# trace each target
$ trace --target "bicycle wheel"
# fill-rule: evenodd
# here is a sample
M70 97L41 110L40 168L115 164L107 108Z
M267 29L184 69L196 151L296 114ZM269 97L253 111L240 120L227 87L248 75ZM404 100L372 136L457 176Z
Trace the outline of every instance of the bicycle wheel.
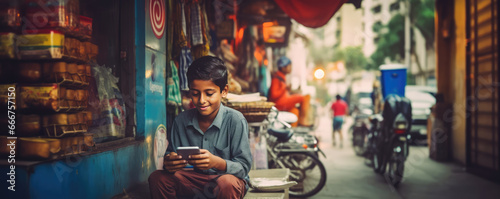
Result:
M306 152L307 153L295 153L279 154L276 159L271 168L286 168L290 169L290 180L298 182L298 184L290 188L289 192L290 196L295 197L308 197L314 195L320 191L324 186L326 182L326 170L323 164L318 158L311 154Z

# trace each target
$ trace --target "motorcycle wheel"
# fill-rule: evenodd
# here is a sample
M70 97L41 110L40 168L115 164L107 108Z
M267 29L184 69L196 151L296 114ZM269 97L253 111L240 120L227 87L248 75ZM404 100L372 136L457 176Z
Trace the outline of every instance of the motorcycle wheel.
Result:
M379 173L380 173L381 167L380 159L377 153L374 153L372 156L372 163L374 172Z
M367 135L365 136L367 140L366 150L365 155L365 164L370 167L374 167L373 162L373 156L376 150L375 151L375 146L374 141L373 132L369 131Z
M277 157L275 162L271 166L271 168L282 168L281 164L286 168L290 169L290 180L296 181L298 184L289 188L289 193L291 197L308 197L312 196L316 194L323 188L326 183L326 170L322 162L315 156L309 153L290 153L286 154L281 154Z
M389 162L387 175L390 182L394 187L397 187L401 181L403 177L404 171L404 160L401 159L403 158L398 158L397 154L395 153L393 153L393 154L390 161Z
M356 155L361 156L365 155L366 151L365 142L366 144L366 138L364 130L355 128L353 131L353 148L355 152Z
M385 173L386 165L387 165L383 158L383 156L379 153L381 152L375 152L372 157L374 158L372 159L373 165L373 169L376 173L383 174Z

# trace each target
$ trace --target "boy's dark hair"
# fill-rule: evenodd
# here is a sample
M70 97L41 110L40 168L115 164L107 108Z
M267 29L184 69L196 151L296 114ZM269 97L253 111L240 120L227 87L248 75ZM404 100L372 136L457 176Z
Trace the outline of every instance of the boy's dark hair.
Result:
M341 96L340 95L336 95L336 99L339 100L341 99Z
M191 86L191 83L195 80L210 80L215 84L220 87L221 93L225 87L228 83L228 74L227 69L222 60L216 57L210 56L205 56L195 60L189 67L187 71L188 84Z

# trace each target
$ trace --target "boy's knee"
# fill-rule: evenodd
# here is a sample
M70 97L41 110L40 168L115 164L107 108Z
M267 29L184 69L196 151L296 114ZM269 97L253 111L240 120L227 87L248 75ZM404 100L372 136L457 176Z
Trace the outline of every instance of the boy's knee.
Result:
M220 176L217 180L217 183L219 187L220 191L224 192L228 191L233 190L239 193L243 193L244 191L244 183L242 183L242 180L230 174Z
M149 175L148 180L149 184L153 184L156 183L160 180L161 176L161 170L157 170L153 172Z
M167 184L172 181L173 175L169 174L162 170L157 170L153 172L152 172L148 178L148 181L150 185L153 184L163 184L167 183Z

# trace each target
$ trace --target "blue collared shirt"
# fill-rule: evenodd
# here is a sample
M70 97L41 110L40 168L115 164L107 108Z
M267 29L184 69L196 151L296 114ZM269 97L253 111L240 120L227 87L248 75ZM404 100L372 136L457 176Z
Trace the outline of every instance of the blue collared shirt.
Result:
M252 156L250 150L248 137L249 135L248 123L241 113L231 108L221 105L216 117L204 134L200 128L198 121L198 113L197 109L193 109L182 112L176 117L172 127L171 135L168 136L169 144L166 153L175 152L177 147L182 146L197 146L201 149L206 149L214 155L220 157L226 161L226 171L221 171L214 168L203 171L195 169L196 171L211 175L231 174L237 177L248 181L248 173L252 164Z

